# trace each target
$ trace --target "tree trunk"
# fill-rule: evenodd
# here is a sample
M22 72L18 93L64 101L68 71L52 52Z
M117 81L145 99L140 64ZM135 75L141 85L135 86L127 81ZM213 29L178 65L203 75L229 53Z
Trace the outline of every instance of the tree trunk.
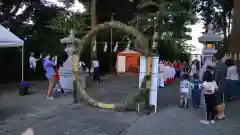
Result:
M240 31L240 1L238 0L234 0L234 6L233 11L234 9L233 18L232 33L230 37L229 52L232 53L240 53L240 44L239 46L240 38L239 39Z
M97 0L91 0L91 24L92 28L96 26L97 24L97 17L96 10ZM94 58L95 57L96 59L97 53L97 49L96 51L90 51L92 52L91 57ZM96 37L92 38L92 41L95 41L96 39ZM94 45L94 43L91 44ZM90 49L92 50L92 48Z
M97 25L97 21L96 8L97 0L92 0L91 3L91 23L92 27L95 27Z

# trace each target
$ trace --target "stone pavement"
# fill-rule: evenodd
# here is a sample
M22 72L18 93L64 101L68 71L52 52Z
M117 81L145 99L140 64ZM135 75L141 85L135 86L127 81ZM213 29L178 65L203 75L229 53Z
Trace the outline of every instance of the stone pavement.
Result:
M150 115L149 116L145 115L139 118L136 122L120 133L120 135L240 135L240 106L239 102L230 103L226 105L226 113L227 119L223 120L224 121L219 121L215 124L209 125L203 125L198 121L203 118L204 114L204 109L195 110L191 108L187 109L178 108L177 104L178 102L177 93L178 95L178 81L172 86L168 87L164 89L160 89L159 98L160 96L159 103L159 113Z
M192 109L181 109L177 107L178 99L178 83L176 83L163 89L159 89L159 112L156 114L144 115L134 112L117 112L90 107L86 105L80 104L72 105L72 94L62 96L52 101L46 101L44 95L47 84L42 82L35 84L31 90L34 94L22 97L17 96L16 86L11 85L10 88L4 88L10 91L2 93L0 99L0 135L19 135L28 127L32 127L35 131L35 135L186 135L230 135L239 135L240 117L237 116L240 114L240 106L237 102L232 104L227 105L227 119L212 125L203 125L198 122L204 115L203 110L196 111ZM136 77L124 76L110 78L111 79L93 86L89 91L91 95L96 97L98 100L106 102L121 102L127 95L135 92L136 82ZM116 95L119 93L124 93L122 94Z
M0 134L7 135L17 135L21 133L25 129L28 127L32 127L34 130L36 135L80 135L78 134L85 135L113 135L117 134L131 123L135 121L139 116L134 113L127 113L115 112L106 110L96 109L88 107L82 105L73 106L65 107L61 110L56 110L52 112L47 114L47 113L40 115L24 117L19 119L9 120L4 124L0 126L2 131Z
M10 85L5 87L1 87L1 91L2 91L0 99L0 135L19 135L28 127L32 127L35 131L36 135L108 135L114 135L124 129L139 118L140 114L133 112L117 112L109 110L105 110L97 108L93 108L86 105L80 104L72 104L73 99L71 93L65 96L61 96L52 101L46 101L44 94L46 92L47 84L46 82L37 82L39 83L34 83L34 85L31 89L32 94L22 97L18 96L17 91L17 85ZM96 98L101 101L108 102L120 102L131 93L135 93L137 89L132 89L136 84L137 77L125 76L126 77L119 76L119 77L108 79L99 84L94 84L89 90L91 95L95 93Z
M135 75L121 75L117 76L113 75L107 77L108 79L103 80L103 82L96 85L92 85L88 91L88 94L95 99L106 103L114 103L123 102L132 97L137 93L138 89L138 77Z

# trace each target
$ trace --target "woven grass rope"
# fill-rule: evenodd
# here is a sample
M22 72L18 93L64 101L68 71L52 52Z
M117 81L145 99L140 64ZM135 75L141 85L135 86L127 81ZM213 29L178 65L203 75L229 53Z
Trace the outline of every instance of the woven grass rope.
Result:
M81 42L77 42L75 45L75 49L74 54L75 57L79 57L83 50L91 45L90 43L92 38L96 36L98 32L106 29L112 28L121 30L127 34L129 34L136 38L137 44L135 44L134 48L138 51L147 56L149 55L148 46L148 41L141 32L138 31L134 28L120 22L114 21L110 21L112 22L107 22L98 25L88 32L81 40ZM143 100L147 100L145 94L144 94L146 90L146 85L147 81L151 81L150 80L149 74L145 76L142 82L141 88L137 90L137 94L132 97L126 99L130 99L129 100L122 103L113 104L105 103L96 100L89 96L86 89L81 85L81 81L79 81L79 77L77 72L74 73L75 78L74 81L75 87L74 87L76 90L86 102L95 107L107 109L126 110L128 110L135 109L137 103ZM75 58L74 64L72 65L77 65L79 58ZM76 71L76 66L75 68Z

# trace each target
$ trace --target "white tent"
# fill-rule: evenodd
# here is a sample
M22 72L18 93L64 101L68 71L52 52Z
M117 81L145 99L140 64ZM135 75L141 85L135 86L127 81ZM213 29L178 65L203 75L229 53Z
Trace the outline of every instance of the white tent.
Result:
M1 25L0 26L0 48L15 47L19 47L21 51L22 55L22 81L24 81L24 41L19 38L11 32L5 28Z

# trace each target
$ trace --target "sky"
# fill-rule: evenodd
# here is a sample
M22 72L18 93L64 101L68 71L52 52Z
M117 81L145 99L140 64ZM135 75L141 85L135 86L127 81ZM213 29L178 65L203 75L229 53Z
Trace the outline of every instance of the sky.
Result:
M194 25L191 25L190 27L192 30L193 31L189 34L192 36L192 40L187 41L187 43L195 46L196 47L196 51L192 52L194 54L200 54L202 51L203 46L202 44L198 42L198 37L200 37L204 31L203 26L204 26L202 22L200 22ZM83 12L85 11L84 7L81 3L80 4L78 0L75 0L75 2L74 6L69 9L70 11L77 12ZM54 3L59 6L64 7L64 4L60 2L57 1L59 0L45 0L52 3Z
M198 39L201 35L202 37L202 32L203 32L205 31L203 27L204 27L203 23L201 22L198 23L194 25L191 25L190 27L192 30L193 31L189 34L192 36L192 40L187 41L188 44L191 44L195 46L196 47L196 51L192 52L192 53L196 54L200 54L202 51L203 45L200 43L199 43Z
M77 0L75 0L74 4L71 8L67 9L73 12L84 12L85 10L84 6ZM56 4L57 6L64 7L64 4L63 3L58 1L59 0L46 0L46 1Z

